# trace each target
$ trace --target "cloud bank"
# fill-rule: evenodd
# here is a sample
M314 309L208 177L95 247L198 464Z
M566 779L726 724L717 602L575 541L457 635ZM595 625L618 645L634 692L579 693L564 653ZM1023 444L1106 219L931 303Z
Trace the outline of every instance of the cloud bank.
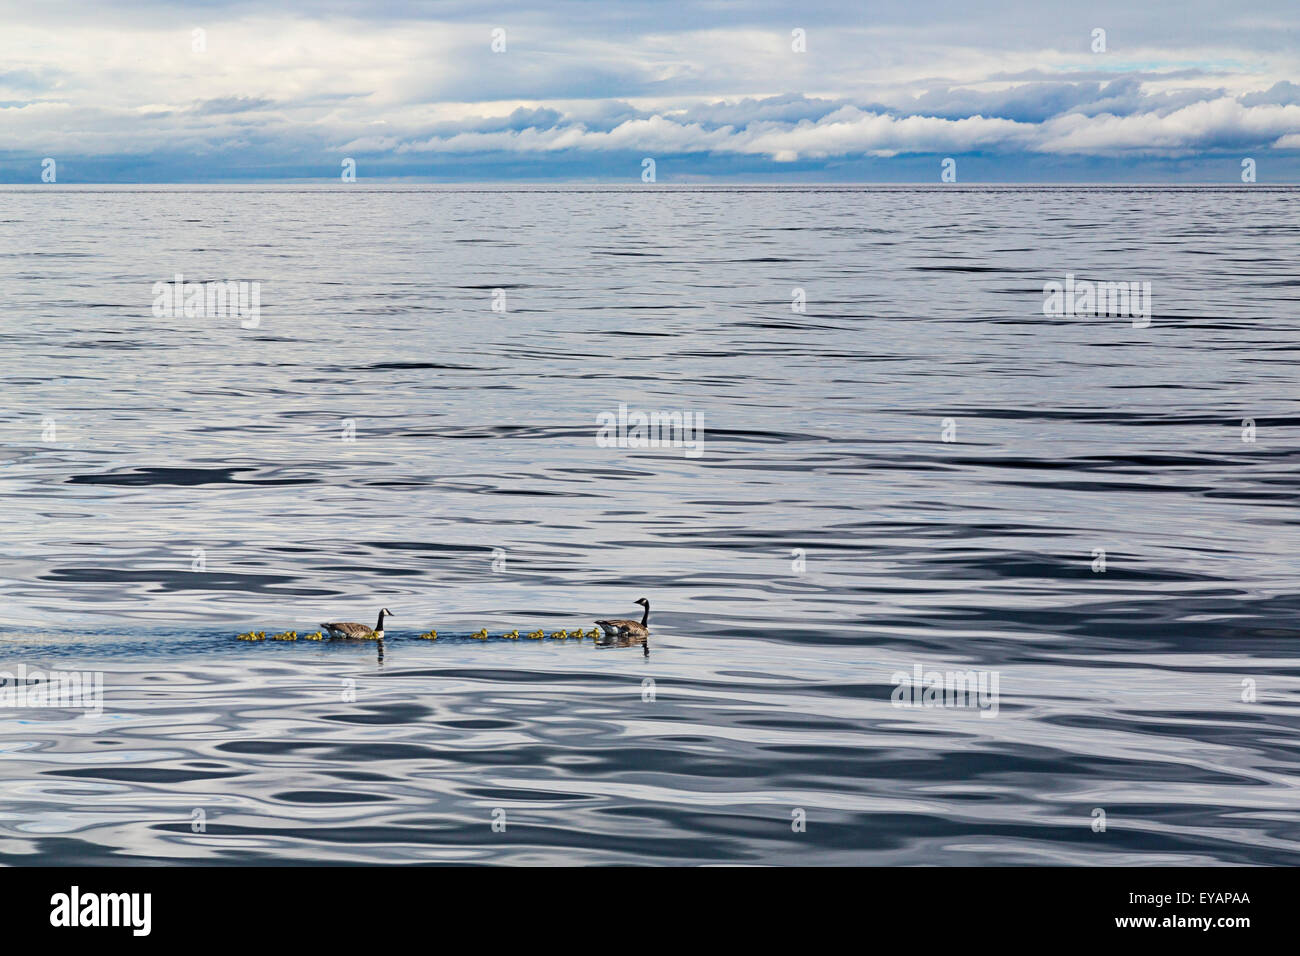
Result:
M1001 180L1224 178L1248 155L1275 181L1300 180L1300 86L1292 5L1258 2L1245 14L1190 0L1172 13L1101 2L1081 16L1068 4L881 4L867 16L860 4L827 5L810 12L760 1L741 5L626 3L614 9L560 1L541 8L505 3L486 21L481 6L452 3L319 3L267 16L252 4L214 2L197 11L150 3L62 8L7 7L0 55L0 179L34 182L44 156L59 159L62 181L336 178L342 158L355 158L362 177L638 180L642 156L656 157L663 181L719 178L938 179L938 157L955 156Z

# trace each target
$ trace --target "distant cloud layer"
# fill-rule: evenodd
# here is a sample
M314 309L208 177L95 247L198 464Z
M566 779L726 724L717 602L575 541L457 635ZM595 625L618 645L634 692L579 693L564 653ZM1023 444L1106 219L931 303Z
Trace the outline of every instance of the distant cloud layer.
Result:
M1256 158L1262 182L1300 180L1300 56L1293 0L1267 0L1234 10L1206 0L1174 4L1093 3L1085 13L1068 3L931 3L829 4L813 10L773 3L552 3L543 8L506 2L490 11L469 3L316 3L267 16L253 4L217 2L195 11L162 4L5 6L0 55L0 178L14 183L37 180L42 156L60 160L60 181L336 178L342 158L355 158L361 176L475 179L638 179L642 155L657 158L662 181L794 176L805 179L937 179L939 156L967 157L962 168L1000 179L1202 179L1230 177L1243 156Z

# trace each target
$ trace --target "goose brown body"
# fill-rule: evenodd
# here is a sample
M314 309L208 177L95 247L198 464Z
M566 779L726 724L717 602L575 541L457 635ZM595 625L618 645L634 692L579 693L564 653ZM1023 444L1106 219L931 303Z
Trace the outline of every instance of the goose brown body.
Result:
M319 626L328 632L331 637L350 639L382 639L384 635L384 616L393 616L391 611L384 607L379 613L376 626L372 628L353 622L337 622L323 623Z
M644 610L643 617L640 622L628 619L619 619L599 620L595 621L607 637L629 637L638 638L648 636L649 632L648 626L649 604L648 599L642 598L635 602L643 606Z

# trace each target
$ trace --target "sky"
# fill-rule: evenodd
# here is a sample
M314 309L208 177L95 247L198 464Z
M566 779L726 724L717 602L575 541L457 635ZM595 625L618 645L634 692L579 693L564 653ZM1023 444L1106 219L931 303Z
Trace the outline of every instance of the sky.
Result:
M1260 183L1300 183L1300 1L1130 0L1115 2L894 0L818 3L715 0L555 0L545 3L391 0L264 3L0 2L0 183L38 183L50 158L58 184L338 180L351 159L359 182L640 182L649 157L658 183L937 182L949 157L958 182L1240 182L1248 158Z

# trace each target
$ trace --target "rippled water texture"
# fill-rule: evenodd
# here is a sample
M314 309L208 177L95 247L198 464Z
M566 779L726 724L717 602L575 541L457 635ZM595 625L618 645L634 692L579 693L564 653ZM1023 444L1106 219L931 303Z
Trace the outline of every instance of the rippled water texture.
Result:
M363 862L973 864L1300 863L1297 544L1297 232L1300 192L1284 189L451 189L338 186L258 189L4 189L0 216L4 410L0 454L4 669L70 667L104 672L104 711L0 709L0 858L9 862ZM1043 283L1066 277L1152 282L1150 327L1117 317L1044 317ZM154 317L152 285L174 277L261 282L261 320ZM596 417L619 407L702 415L704 454L598 446ZM998 708L894 706L895 672L917 668L997 677ZM650 648L497 636L637 616L640 596L652 605ZM385 643L236 642L246 629L310 631L327 619L372 622L381 605L394 611Z

